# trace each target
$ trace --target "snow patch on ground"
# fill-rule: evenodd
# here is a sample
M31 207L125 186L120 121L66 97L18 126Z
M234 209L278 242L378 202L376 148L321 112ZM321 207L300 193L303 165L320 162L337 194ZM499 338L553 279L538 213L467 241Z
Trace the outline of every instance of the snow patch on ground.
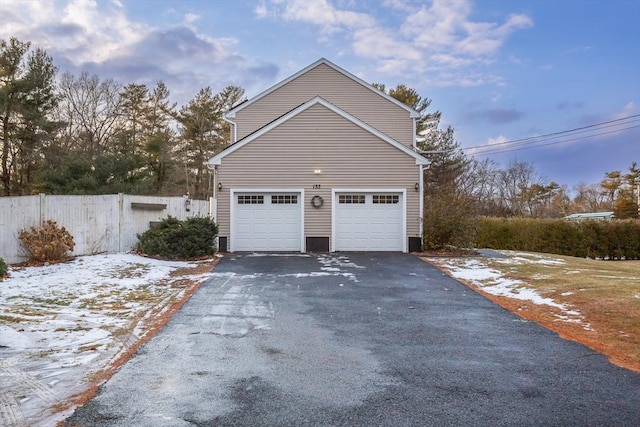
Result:
M505 264L531 264L554 265L561 265L565 264L565 261L561 259L554 259L549 257L542 254L531 253L527 253L511 251L501 251L509 257L505 258L498 259L495 261Z
M483 259L453 258L449 259L437 258L428 258L430 262L443 268L449 272L452 277L466 282L490 294L505 297L526 301L539 305L545 305L559 309L561 313L556 316L558 321L563 321L582 324L586 330L591 330L590 324L584 322L584 318L580 312L570 309L567 304L558 303L551 298L542 296L534 289L527 287L526 283L520 280L506 278L500 271L490 268ZM503 264L512 265L535 262L541 264L564 264L564 261L545 258L538 254L532 254L510 253L515 256L511 258L492 260Z
M343 255L325 254L321 254L317 256L318 261L323 265L322 270L333 271L340 271L340 268L352 268L363 269L364 267L351 262L347 255Z
M121 353L145 334L145 326L166 311L172 302L181 299L187 288L179 283L185 276L171 277L170 273L177 269L196 266L190 263L162 261L122 253L79 257L69 262L39 267L11 268L9 277L0 283L0 394L0 425L51 426L69 413L54 411L53 406L66 404L72 396L85 390L91 381L91 376L110 365ZM203 280L207 275L186 276L194 281Z

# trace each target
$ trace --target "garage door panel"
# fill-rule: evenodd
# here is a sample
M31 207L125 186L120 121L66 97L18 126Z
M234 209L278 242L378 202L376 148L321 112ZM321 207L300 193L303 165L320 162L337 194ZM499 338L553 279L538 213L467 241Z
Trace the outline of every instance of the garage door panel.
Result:
M404 238L403 227L403 199L402 194L394 193L364 193L354 194L336 194L335 207L335 237L336 241L335 249L345 251L402 251Z
M233 250L240 251L301 251L301 215L300 194L292 194L266 193L258 195L239 193L235 196L234 217L234 225L232 230L234 242Z

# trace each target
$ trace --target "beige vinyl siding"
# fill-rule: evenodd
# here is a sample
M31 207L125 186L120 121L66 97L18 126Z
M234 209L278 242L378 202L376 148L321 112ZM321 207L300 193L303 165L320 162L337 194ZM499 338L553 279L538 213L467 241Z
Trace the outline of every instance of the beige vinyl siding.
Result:
M312 99L317 96L321 97L401 143L410 147L413 143L413 127L409 112L379 95L325 64L319 65L253 103L238 111L234 120L237 125L237 140L241 139L294 108Z
M419 237L419 193L413 188L419 177L419 166L415 164L415 159L323 106L318 104L312 107L223 158L217 177L224 187L218 201L220 236L229 236L229 189L239 190L243 188L304 188L304 209L305 237L331 237L331 188L394 189L406 189L407 201L407 235ZM324 205L318 209L311 206L310 199L316 195L323 197ZM314 170L321 170L322 174L314 174ZM320 185L321 189L314 189L314 185Z

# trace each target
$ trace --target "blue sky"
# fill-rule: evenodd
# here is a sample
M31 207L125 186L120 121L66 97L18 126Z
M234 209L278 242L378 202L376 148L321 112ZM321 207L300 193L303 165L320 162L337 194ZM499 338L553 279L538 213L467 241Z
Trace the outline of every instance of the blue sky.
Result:
M500 143L488 156L504 165L513 160L532 162L543 178L572 186L579 182L598 183L608 170L627 170L633 160L640 163L640 117L640 89L640 0L523 0L519 1L415 0L1 0L0 5L0 38L18 37L48 50L60 70L77 74L84 71L127 84L165 82L180 105L186 103L201 87L210 86L217 91L230 84L243 87L251 97L323 56L367 81L393 86L402 82L432 100L431 108L443 112L443 124L455 127L457 139L469 154L482 158L482 150L469 147ZM542 140L513 145L508 142L620 119L624 120Z

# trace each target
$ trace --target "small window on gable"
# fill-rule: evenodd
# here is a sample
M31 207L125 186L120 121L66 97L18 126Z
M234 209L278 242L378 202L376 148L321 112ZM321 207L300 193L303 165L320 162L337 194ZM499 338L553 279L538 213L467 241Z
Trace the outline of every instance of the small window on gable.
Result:
M351 195L347 194L345 195L339 195L339 200L337 201L341 204L364 204L365 202L365 195Z
M237 196L238 204L264 204L264 196L262 195L239 195Z
M271 204L297 204L298 202L297 198L298 199L297 195L272 195L271 198Z
M384 195L373 195L373 203L376 204L398 204L399 202L399 196L397 195L386 195L382 194Z

